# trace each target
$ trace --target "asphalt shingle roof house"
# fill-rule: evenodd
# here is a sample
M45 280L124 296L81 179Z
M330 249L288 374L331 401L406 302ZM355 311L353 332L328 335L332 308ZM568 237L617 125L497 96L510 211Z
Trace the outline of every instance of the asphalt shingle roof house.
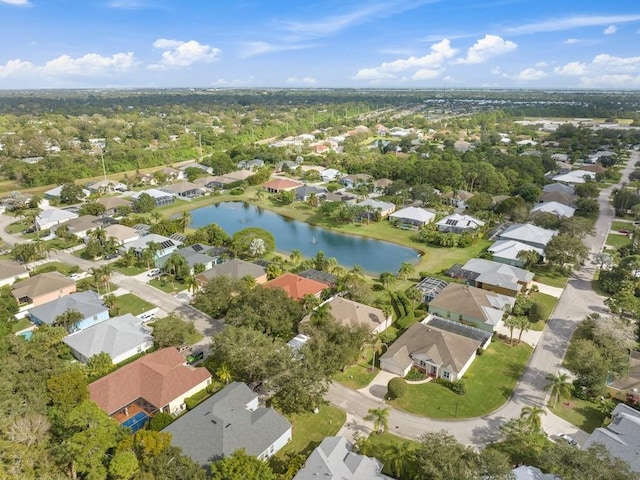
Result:
M619 458L628 463L634 472L640 472L640 455L637 454L640 450L640 412L630 407L623 403L619 403L614 410L611 417L612 421L605 427L596 428L584 445L584 448L588 448L591 444L598 443L604 445L612 456Z
M545 229L531 224L515 224L510 226L498 235L498 240L514 240L537 248L544 249L552 238L558 233L558 231Z
M530 214L534 215L538 213L550 213L562 218L569 218L574 216L576 209L559 202L553 201L548 201L550 202L540 203L534 206L531 210Z
M414 324L396 340L380 358L380 365L381 369L397 375L404 376L414 367L432 377L441 378L452 381L457 381L462 377L475 359L478 348L486 348L491 337L490 333L472 327L462 326L462 328L475 331L464 335L422 322ZM442 320L443 324L448 321Z
M436 223L438 230L445 233L450 232L459 234L473 231L480 227L484 226L485 222L482 221L468 215L464 215L456 213L443 218Z
M153 347L154 342L153 338L141 319L130 314L119 316L111 318L91 327L74 333L64 338L63 342L69 346L74 357L82 363L86 363L92 356L103 352L108 353L114 364L119 363L135 355L148 350Z
M395 204L389 202L385 202L372 199L368 199L358 203L357 202L357 206L369 208L373 210L380 210L380 218L385 218L394 212L396 208Z
M187 200L201 196L205 194L204 188L199 185L189 182L184 181L168 185L161 188L162 191L170 194L178 198Z
M95 292L91 290L79 292L64 296L39 306L29 309L29 315L33 323L51 325L55 324L57 317L70 310L78 310L82 315L82 319L73 327L72 331L79 331L90 327L109 319L109 310L102 302L99 295Z
M24 266L12 261L0 260L0 286L11 285L16 281L20 279L24 279L29 277L29 273Z
M334 319L339 323L346 326L366 326L373 333L381 333L391 325L392 317L386 317L383 310L337 296L335 296L322 303L329 305L329 309ZM305 323L309 321L311 316L308 315L302 319L301 323Z
M327 284L314 280L290 273L286 273L278 277L263 284L264 288L279 288L285 291L290 298L298 301L303 299L305 295L311 295L319 297L323 290L327 289Z
M293 480L315 480L319 479L336 480L348 479L353 480L391 480L391 478L381 473L383 465L376 459L354 453L352 444L343 437L339 436L325 437L318 447L308 457L303 468L296 474Z
M203 265L205 271L212 267L216 259L207 253L216 249L213 247L198 243L180 249L167 255L160 257L156 260L156 264L160 269L173 254L180 254L185 258L192 274L195 266L199 264Z
M393 222L397 225L405 225L421 227L433 221L436 215L432 212L421 208L410 206L395 212L389 215L389 220Z
M494 261L505 264L511 265L517 267L523 267L523 262L517 258L520 251L534 251L542 257L544 256L544 250L515 240L498 240L493 245L488 248L488 250L492 255Z
M515 298L470 286L454 283L450 283L429 303L428 308L429 313L476 327L486 331L493 332L498 324L502 320L504 313L510 311L515 302Z
M109 415L120 421L126 420L130 411L134 411L135 405L150 414L160 411L175 414L184 410L184 399L191 396L207 387L211 382L211 376L205 368L196 368L186 365L184 356L175 348L169 347L148 354L88 385L91 400L95 402Z
M239 280L246 276L253 277L258 285L267 282L267 276L265 267L238 259L233 259L218 265L213 265L212 268L196 276L197 281L204 286L212 279L221 276L226 276L235 280Z
M504 294L506 295L515 296L524 290L530 288L533 280L534 274L524 269L485 259L472 258L459 269L463 279L470 281L471 285L482 289Z
M247 454L263 459L271 457L291 440L292 426L284 417L271 408L260 407L257 395L245 383L233 382L217 393L178 419L162 431L172 434L172 444L178 447L195 462L205 468L214 462L230 455L237 450L244 448Z
M22 280L11 287L11 293L20 305L29 305L38 306L64 296L76 292L76 285L74 281L64 276L58 272L47 272Z

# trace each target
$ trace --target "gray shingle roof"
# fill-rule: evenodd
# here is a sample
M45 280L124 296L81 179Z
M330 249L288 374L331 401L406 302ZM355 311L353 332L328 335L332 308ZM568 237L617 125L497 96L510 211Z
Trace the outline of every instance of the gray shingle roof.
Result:
M257 395L243 383L233 382L164 429L164 431L172 434L172 444L180 448L199 465L206 466L222 457L231 455L234 451L244 448L249 455L258 456L290 429L291 425L284 417L271 408L258 407L254 410L248 410L247 406L256 407Z
M29 310L29 314L36 317L43 322L50 325L55 322L56 317L70 310L77 310L82 314L84 319L97 315L108 310L97 293L91 290L76 293L61 297L57 299Z

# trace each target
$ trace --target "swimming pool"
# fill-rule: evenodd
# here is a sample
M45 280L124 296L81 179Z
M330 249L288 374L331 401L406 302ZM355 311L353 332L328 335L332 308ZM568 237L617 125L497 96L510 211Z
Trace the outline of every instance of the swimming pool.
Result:
M147 421L148 421L149 417L145 412L138 412L132 417L123 422L122 425L129 428L133 434L134 433L143 428Z

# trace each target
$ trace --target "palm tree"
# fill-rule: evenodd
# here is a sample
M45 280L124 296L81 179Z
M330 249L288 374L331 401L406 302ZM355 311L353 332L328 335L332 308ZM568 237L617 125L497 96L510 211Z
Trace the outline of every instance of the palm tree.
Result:
M374 431L379 434L385 432L388 428L388 424L389 408L384 407L382 408L374 408L368 410L368 415L364 417L364 420L371 421L373 422Z
M320 303L320 299L314 295L310 294L305 294L301 300L301 302L300 302L302 306L304 311L307 312L312 311L313 309L318 307Z
M550 394L554 397L552 408L556 408L555 407L560 396L564 398L569 398L571 394L571 390L572 386L568 381L568 375L564 373L559 373L555 375L549 374L545 377L548 382L544 389L546 390L550 390Z
M396 278L394 274L390 272L384 272L379 275L379 280L380 282L386 290L390 290L391 288L395 283Z
M94 285L96 286L97 292L99 295L100 293L100 288L99 288L101 281L101 276L100 267L92 267L88 272L92 274L93 278Z
M383 342L379 335L380 334L376 334L371 336L371 340L370 344L372 348L372 363L371 372L375 372L375 365L376 355L380 356L383 352L383 346L388 348L387 344Z
M300 262L302 258L301 250L295 249L291 251L289 258L292 263L297 266Z
M126 268L127 267L132 267L136 263L137 257L133 248L129 248L123 255L122 257L122 261Z
M403 262L400 267L398 274L401 277L406 281L409 275L411 275L415 273L415 269L413 265L409 262Z
M67 332L70 333L76 330L76 326L84 317L82 313L74 309L70 309L61 314L56 317L54 321L54 325L64 327Z
M155 210L150 213L151 217L156 224L159 223L160 219L162 218L162 214L158 211L155 211Z
M423 302L424 300L424 295L422 291L415 287L412 287L406 291L406 295L408 299L412 302L412 307L415 311L416 306Z
M264 191L261 187L257 187L259 188L255 191L254 198L257 200L261 200L264 196L265 192Z
M320 202L318 197L316 193L312 192L313 193L310 193L307 199L307 205L311 206L312 207L316 207L318 206Z
M147 253L148 257L148 267L151 268L151 262L155 261L156 256L158 252L160 252L161 248L160 244L152 241L147 244L145 251Z
M387 453L385 458L385 462L388 466L392 475L396 478L405 478L409 472L407 471L413 463L412 459L414 452L409 441L402 441L402 442L389 445Z
M89 232L89 237L97 241L100 245L104 245L104 243L106 239L106 232L104 228L99 227L94 229Z
M531 323L527 317L525 316L518 316L516 317L515 318L516 326L519 330L518 341L518 343L520 343L523 332L527 331L530 329Z
M517 317L516 317L509 315L504 321L504 325L509 329L510 333L510 345L512 345L513 341L513 332L514 330L518 325Z
M526 424L530 431L535 432L539 432L542 430L541 419L542 415L546 415L546 411L542 407L534 406L524 406L521 411L520 418L524 420Z
M329 303L327 302L316 307L311 314L310 319L312 325L317 326L321 326L327 323L331 319L333 318L330 307Z
M187 228L188 228L192 221L192 216L190 212L186 210L181 213L180 220L180 222L183 234L184 233L185 233Z
M188 275L184 280L184 282L187 288L192 294L196 293L199 287L199 284L194 275Z
M364 278L364 274L365 274L364 270L361 265L355 264L354 264L349 272L361 278Z
M231 371L228 365L223 363L216 371L216 374L220 380L224 382L227 385L232 378L232 376Z

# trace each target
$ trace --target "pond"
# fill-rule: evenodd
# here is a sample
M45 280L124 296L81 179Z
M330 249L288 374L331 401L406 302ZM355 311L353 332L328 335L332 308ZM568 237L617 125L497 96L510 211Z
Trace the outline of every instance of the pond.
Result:
M412 249L387 242L339 233L299 221L290 219L273 212L242 202L223 202L218 204L192 210L192 227L198 227L216 223L230 235L246 227L259 227L272 233L275 239L277 251L288 253L295 249L300 250L304 257L313 257L321 250L329 257L333 257L342 265L349 268L357 264L369 273L376 274L383 272L397 272L402 262L416 263L419 259L417 252Z

